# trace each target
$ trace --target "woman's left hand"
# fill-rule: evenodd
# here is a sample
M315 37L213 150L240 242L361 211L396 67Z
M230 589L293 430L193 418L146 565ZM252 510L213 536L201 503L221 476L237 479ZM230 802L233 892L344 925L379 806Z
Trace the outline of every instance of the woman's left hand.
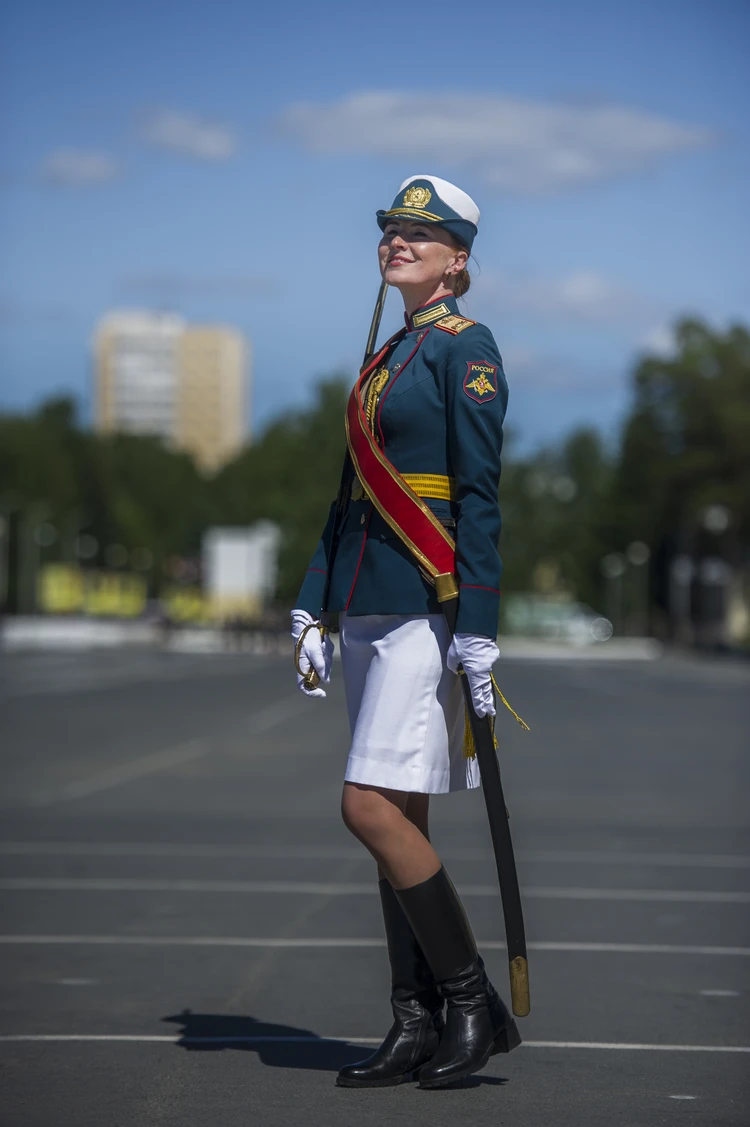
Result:
M454 673L458 673L461 665L468 680L471 692L472 703L477 716L482 717L496 714L491 674L493 664L499 657L499 649L493 640L487 636L464 633L455 633L447 654L447 665Z

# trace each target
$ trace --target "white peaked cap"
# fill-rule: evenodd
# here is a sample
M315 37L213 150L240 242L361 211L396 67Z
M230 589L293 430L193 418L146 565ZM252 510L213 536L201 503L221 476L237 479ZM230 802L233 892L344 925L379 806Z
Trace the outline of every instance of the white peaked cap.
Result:
M478 227L480 216L479 208L470 196L455 185L445 180L430 174L416 174L407 178L400 186L399 192L403 191L411 183L418 180L431 182L438 196L454 211L463 219Z

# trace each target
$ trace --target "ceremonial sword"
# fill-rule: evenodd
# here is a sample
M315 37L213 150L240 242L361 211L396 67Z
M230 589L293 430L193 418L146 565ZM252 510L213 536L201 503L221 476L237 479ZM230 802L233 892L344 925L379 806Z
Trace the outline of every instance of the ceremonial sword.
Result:
M339 489L337 494L331 540L328 551L328 563L321 606L321 623L312 623L305 627L297 640L295 647L295 666L298 673L302 676L305 689L310 690L318 686L320 679L314 668L305 673L300 669L299 660L304 640L309 629L318 628L323 637L329 633L328 608L332 571L331 563L334 560L351 489L354 472L350 455L347 450L344 461ZM364 369L375 354L377 338L388 288L388 284L383 280L379 289L372 318L362 365L360 371Z
M335 516L328 556L331 561L335 558L341 528L348 503L354 472L351 458L348 452L345 456L340 485L336 500ZM379 289L369 331L366 348L360 372L366 367L375 353L378 333L387 294L388 285L383 279ZM326 578L323 593L321 618L327 618L332 569L329 565L326 570ZM325 632L328 633L328 623L324 621Z
M366 367L370 360L374 355L376 348L377 337L387 294L388 284L383 280L381 283L376 301L367 342L362 368Z

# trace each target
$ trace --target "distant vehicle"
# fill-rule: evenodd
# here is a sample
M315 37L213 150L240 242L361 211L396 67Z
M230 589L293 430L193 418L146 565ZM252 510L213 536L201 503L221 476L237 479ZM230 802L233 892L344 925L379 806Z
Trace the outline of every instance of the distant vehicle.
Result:
M504 599L503 633L561 641L578 646L591 645L607 641L613 634L612 623L585 604L533 595L524 596L512 595Z

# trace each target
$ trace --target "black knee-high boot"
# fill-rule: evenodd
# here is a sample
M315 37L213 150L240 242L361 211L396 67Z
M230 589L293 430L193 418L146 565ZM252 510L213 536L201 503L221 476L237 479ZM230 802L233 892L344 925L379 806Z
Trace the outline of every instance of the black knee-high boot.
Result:
M432 877L411 888L396 891L396 895L431 968L442 996L447 1003L446 1024L436 1052L418 1072L420 1087L439 1087L455 1082L483 1068L493 1053L510 1051L522 1042L516 1024L488 979L461 902L445 870L441 870Z
M392 977L392 1003L394 1022L383 1043L371 1057L341 1069L336 1081L339 1086L356 1087L390 1086L414 1079L416 1072L436 1051L443 1022L443 1002L428 964L389 882L382 879L379 884Z

